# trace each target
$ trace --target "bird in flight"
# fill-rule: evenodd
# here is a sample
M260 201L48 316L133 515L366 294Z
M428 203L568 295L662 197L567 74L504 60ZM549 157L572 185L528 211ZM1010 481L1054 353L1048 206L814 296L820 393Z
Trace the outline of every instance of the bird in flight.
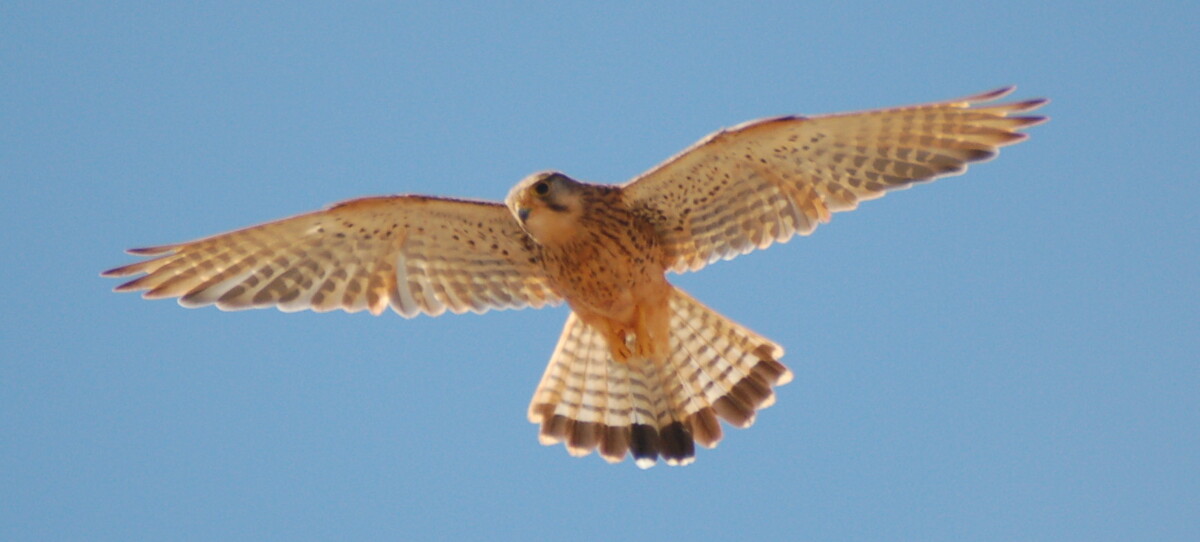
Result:
M667 281L666 272L684 273L810 232L838 212L912 184L963 173L969 163L985 160L1027 136L1019 131L1046 119L1022 114L1046 104L1046 99L987 104L1012 92L1012 87L938 103L822 116L785 116L751 121L710 135L673 157L622 185L591 184L557 172L537 172L512 188L504 203L417 195L359 198L317 211L188 242L129 250L147 259L103 272L106 277L141 275L114 288L117 292L142 291L145 298L177 298L184 307L214 305L223 310L275 307L284 310L395 312L406 317L568 304L571 312L527 412L544 445L564 443L571 456L596 452L611 463L632 455L639 468L652 467L660 457L671 466L693 462L696 443L712 449L722 438L720 419L733 427L748 428L757 412L775 402L773 387L789 382L793 375L779 360L785 351L779 345L712 310Z

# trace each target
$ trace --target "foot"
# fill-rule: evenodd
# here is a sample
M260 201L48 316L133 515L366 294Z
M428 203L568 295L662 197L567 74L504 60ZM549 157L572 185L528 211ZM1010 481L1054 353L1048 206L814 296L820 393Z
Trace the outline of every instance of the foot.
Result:
M614 360L620 363L627 363L633 355L633 353L627 342L627 336L625 332L621 330L609 328L605 331L604 336Z
M632 356L632 352L628 345L621 343L614 347L610 343L610 349L613 356L614 360L620 363L627 363Z

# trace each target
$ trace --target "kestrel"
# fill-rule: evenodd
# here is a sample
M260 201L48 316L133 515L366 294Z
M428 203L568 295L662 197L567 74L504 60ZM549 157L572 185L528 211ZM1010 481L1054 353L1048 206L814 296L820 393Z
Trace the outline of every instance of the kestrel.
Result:
M222 310L274 307L287 311L367 310L376 316L388 308L406 317L553 305L565 301L572 309L527 413L544 445L564 442L570 455L583 456L597 450L610 463L632 454L638 467L651 467L660 456L671 466L693 462L696 443L712 449L723 437L719 418L737 428L749 427L757 411L774 403L773 388L792 380L780 346L708 308L668 282L665 273L690 271L809 233L836 213L912 184L964 172L969 163L985 160L1027 136L1017 131L1044 121L1044 117L1011 115L1034 110L1047 102L1041 99L994 105L980 105L1011 93L1007 88L959 99L922 105L814 117L788 116L752 121L715 133L624 185L587 184L557 172L539 172L519 182L502 203L412 195L360 198L318 211L184 243L129 250L148 259L103 272L108 277L143 275L116 287L117 292L144 290L143 298L177 297L185 308L214 304Z

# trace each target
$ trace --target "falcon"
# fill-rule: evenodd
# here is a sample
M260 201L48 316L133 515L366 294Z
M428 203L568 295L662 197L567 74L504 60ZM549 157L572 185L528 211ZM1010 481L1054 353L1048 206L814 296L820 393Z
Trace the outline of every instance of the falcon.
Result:
M188 242L128 251L147 259L103 272L106 277L138 276L114 288L119 292L142 291L145 298L176 298L185 308L214 305L223 310L275 307L284 310L396 312L405 317L566 304L572 309L528 410L543 445L563 443L572 456L595 452L611 463L632 455L639 468L652 467L659 458L672 466L692 463L696 444L712 449L723 437L722 423L745 429L774 401L774 387L790 382L792 374L780 361L784 348L711 309L668 282L665 274L691 271L809 233L836 213L919 182L963 173L969 164L994 157L1000 148L1026 139L1020 130L1045 121L1044 117L1020 115L1047 103L1042 99L988 105L1013 91L1011 87L953 100L905 107L809 117L786 116L756 120L717 132L623 185L585 183L558 172L538 172L517 183L503 203L416 195L359 198L317 211Z

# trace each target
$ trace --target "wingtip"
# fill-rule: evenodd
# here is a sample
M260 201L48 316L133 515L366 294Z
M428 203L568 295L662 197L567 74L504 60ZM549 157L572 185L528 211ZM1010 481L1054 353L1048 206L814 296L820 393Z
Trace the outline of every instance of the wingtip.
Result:
M139 264L135 263L121 266L105 270L100 273L100 277L112 278L128 276L140 272L134 268Z
M1007 105L1009 111L1022 112L1032 111L1042 107L1050 102L1050 99L1046 98L1036 98L1013 103Z
M961 107L969 107L971 111L991 114L1007 118L1019 123L1015 127L1021 129L1041 124L1049 120L1048 116L1039 115L1025 116L1012 116L1016 114L1025 113L1036 110L1050 103L1050 99L1042 97L1019 101L974 107L977 102L959 102L954 105Z
M105 270L100 273L100 276L109 278L126 276L141 272L140 266L147 261L140 261ZM136 248L125 249L124 253L137 256L150 256L159 255L175 249L176 245L165 245L161 246Z
M1048 116L1035 116L1033 117L1022 117L1028 121L1021 127L1022 129L1043 124L1049 121L1052 118Z
M127 254L143 256L161 254L175 249L178 245L162 245L158 246L137 248L130 248L125 251Z
M123 283L113 288L112 291L118 293L135 292L144 288L139 284L143 277L139 277ZM122 275L111 275L114 276L124 276Z
M1007 86L969 96L948 101L948 103L957 104L962 104L965 106L989 102L1005 97L1013 93L1017 88L1016 84ZM1031 111L1041 107L1049 103L1051 99L1045 98L1035 98L1007 104L1000 106L988 106L991 107L1004 107L1008 112L1025 111Z
M957 99L948 100L948 103L957 104L964 107L979 103L993 101L1008 95L1016 90L1016 85L1010 85L972 95L965 96Z
M979 101L988 101L998 99L1013 93L1017 89L1017 85L1008 85L993 90L982 93L975 98Z

